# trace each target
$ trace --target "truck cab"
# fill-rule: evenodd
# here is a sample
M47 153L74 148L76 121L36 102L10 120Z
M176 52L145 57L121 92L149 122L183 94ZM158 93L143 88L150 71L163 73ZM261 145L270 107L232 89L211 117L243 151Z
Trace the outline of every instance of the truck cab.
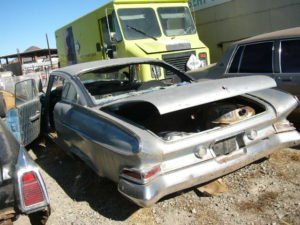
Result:
M115 0L107 4L86 15L63 27L56 31L56 39L59 57L62 66L101 59L132 57L147 57L163 60L183 71L188 71L209 65L209 50L199 39L196 28L188 4L188 0L154 0L150 1L142 0ZM170 75L163 71L159 71L154 66L153 68L143 66L140 68L139 79L145 81L157 79L165 79Z

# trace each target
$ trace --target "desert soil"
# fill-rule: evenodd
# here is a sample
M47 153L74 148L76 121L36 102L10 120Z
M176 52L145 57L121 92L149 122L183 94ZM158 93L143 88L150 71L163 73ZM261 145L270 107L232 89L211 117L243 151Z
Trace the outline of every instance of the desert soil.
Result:
M77 225L107 224L111 225L118 224L135 225L146 224L179 225L183 224L192 225L222 224L235 225L247 224L252 225L300 225L300 147L283 149L273 154L267 159L261 160L223 177L223 181L228 187L228 191L218 195L210 195L204 194L196 187L167 196L151 208L140 208L123 197L117 190L116 184L106 179L98 177L83 165L65 154L57 145L47 141L46 147L41 143L32 146L29 152L40 167L47 186L51 202L52 213L47 224L52 225L68 224ZM19 225L26 225L31 224L26 216L21 216L14 224Z

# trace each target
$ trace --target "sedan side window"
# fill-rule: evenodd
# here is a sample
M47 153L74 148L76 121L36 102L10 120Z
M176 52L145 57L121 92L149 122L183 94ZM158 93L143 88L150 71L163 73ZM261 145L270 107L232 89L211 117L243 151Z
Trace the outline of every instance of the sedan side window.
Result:
M65 101L73 103L77 103L77 92L75 86L70 83L66 83L63 88L62 96L62 100L66 100Z
M267 43L262 43L247 45L239 47L238 51L237 51L233 61L229 70L229 73L273 73L273 42L265 42Z
M64 78L63 78L59 76L55 76L53 80L52 89L56 89L62 87L64 84Z
M33 80L29 79L31 80L27 80L16 83L15 88L15 92L16 104L17 106L22 104L33 99L37 96L37 91Z
M236 73L240 70L239 69L241 58L242 53L244 49L244 46L240 46L236 52L236 53L233 60L229 70L229 73Z
M300 40L288 40L286 41L282 41L281 44L281 72L286 73L300 73Z

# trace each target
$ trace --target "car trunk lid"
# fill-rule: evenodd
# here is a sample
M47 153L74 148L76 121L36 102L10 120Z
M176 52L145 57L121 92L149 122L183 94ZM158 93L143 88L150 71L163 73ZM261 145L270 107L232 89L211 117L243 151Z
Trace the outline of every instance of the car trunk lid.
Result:
M148 102L155 106L161 115L180 110L224 99L260 90L276 87L276 82L272 78L264 76L249 76L251 77L228 78L216 80L205 80L189 84L185 83L181 83L176 86L169 87L137 95L129 95L126 97L115 101L114 104L125 104L133 102Z

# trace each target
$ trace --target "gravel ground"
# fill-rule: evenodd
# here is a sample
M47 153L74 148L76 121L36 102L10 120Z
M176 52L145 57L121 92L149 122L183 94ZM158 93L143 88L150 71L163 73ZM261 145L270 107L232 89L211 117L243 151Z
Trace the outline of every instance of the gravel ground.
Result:
M195 224L199 225L216 224L224 224L233 225L237 224L292 225L300 225L300 148L288 149L283 149L271 155L269 159L262 160L221 178L230 187L227 192L220 195L211 196L205 195L196 188L189 189L166 197L151 208L139 208L118 193L116 185L108 180L96 176L84 166L63 153L55 144L47 143L47 147L41 145L35 145L29 152L40 167L47 186L51 201L52 212L47 224L52 225L68 224L79 225L106 224L110 225L117 224L159 224L168 225ZM13 224L20 225L29 225L28 217L22 216Z

